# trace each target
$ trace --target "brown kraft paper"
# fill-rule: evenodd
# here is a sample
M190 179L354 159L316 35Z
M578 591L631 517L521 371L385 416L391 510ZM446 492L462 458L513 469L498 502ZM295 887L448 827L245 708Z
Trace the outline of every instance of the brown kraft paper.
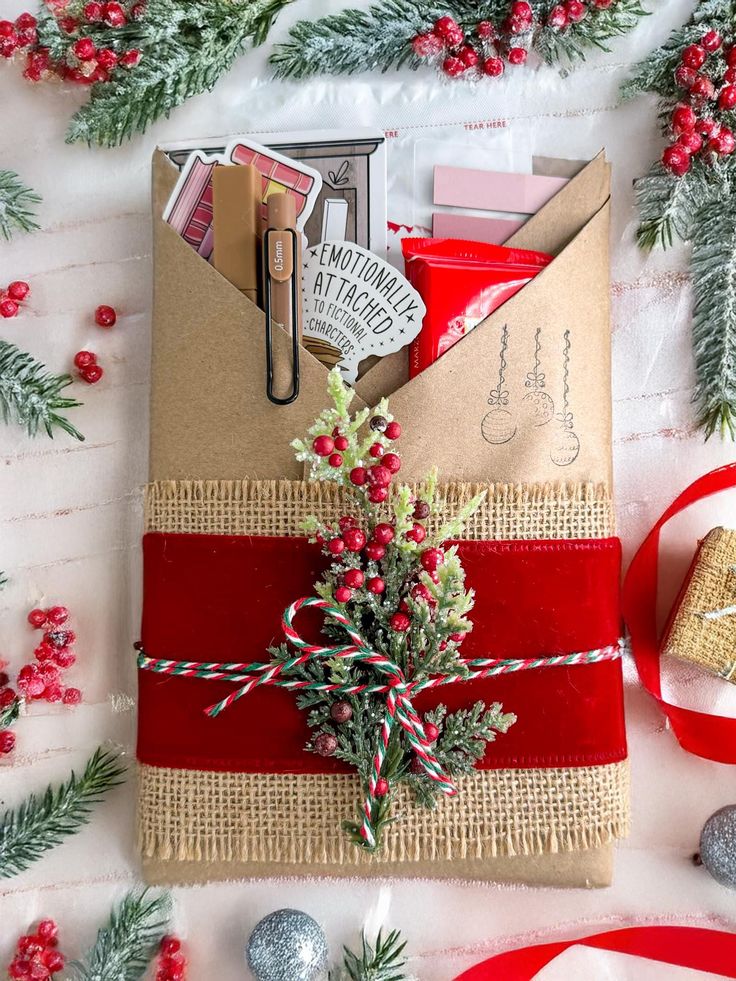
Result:
M608 289L609 167L601 153L514 236L508 244L552 252L556 258L538 277L419 376L408 382L405 352L381 360L358 381L353 408L375 404L382 395L391 395L391 413L402 422L402 478L420 480L431 466L438 466L442 480L547 484L570 482L611 486L610 334ZM325 404L326 368L302 349L300 398L290 406L275 407L266 399L264 318L262 312L209 265L159 217L178 173L159 150L153 160L155 282L151 412L150 480L300 479L303 473L289 444L293 437L304 433ZM562 886L606 886L611 880L613 835L594 843L537 854L499 854L481 861L457 858L370 864L356 874L511 880ZM150 882L196 882L250 875L340 874L329 865L206 859L194 861L149 854L144 860L144 873ZM274 337L274 358L289 361L289 337L277 330Z

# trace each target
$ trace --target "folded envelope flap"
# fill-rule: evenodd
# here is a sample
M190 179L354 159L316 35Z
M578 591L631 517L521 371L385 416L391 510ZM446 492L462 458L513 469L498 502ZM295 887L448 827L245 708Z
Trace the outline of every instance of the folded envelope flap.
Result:
M177 178L177 171L159 150L153 157L154 288L150 460L151 480L200 478L238 479L246 475L265 479L302 476L302 466L296 462L290 440L304 433L325 405L326 369L304 349L300 357L300 397L289 406L273 406L265 394L265 314L228 282L160 217ZM273 336L274 361L289 364L291 340L279 327Z

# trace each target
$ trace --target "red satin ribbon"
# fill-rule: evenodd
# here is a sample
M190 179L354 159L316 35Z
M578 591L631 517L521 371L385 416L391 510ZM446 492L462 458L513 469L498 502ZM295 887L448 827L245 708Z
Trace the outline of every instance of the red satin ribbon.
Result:
M678 496L654 526L634 557L624 581L623 598L623 613L630 632L633 655L642 684L659 703L682 747L692 753L716 762L736 764L736 719L713 715L673 705L662 698L660 655L660 646L656 621L656 610L660 531L670 519L693 504L713 494L736 487L736 464L729 464L705 475L694 482Z
M654 926L650 927L634 927L605 932L574 940L527 947L497 955L459 975L454 981L531 981L542 969L570 947L581 946L623 953L662 963L694 969L729 978L736 978L736 934L697 927Z

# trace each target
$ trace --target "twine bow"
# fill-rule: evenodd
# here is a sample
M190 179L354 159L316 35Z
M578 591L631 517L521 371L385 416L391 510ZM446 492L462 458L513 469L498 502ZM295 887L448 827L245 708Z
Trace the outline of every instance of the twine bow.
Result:
M266 662L194 662L151 658L141 649L138 656L138 668L165 674L209 680L225 680L242 686L204 711L213 718L258 686L274 686L294 690L310 690L352 695L374 693L386 695L386 708L377 749L372 759L366 795L362 806L363 818L361 835L369 847L376 847L373 812L378 799L377 788L391 735L397 722L406 733L410 745L427 774L447 796L455 796L457 790L451 778L440 765L412 702L413 696L420 691L462 681L525 670L567 665L586 664L619 658L622 652L622 642L590 651L522 659L483 659L459 660L468 670L466 675L437 675L414 681L407 679L400 666L368 645L342 611L327 601L317 597L303 597L289 606L282 617L282 627L287 640L299 653L289 659ZM373 668L384 679L377 683L349 684L284 678L284 673L313 659L326 660L333 658L352 660ZM293 619L300 610L308 607L318 608L343 627L352 643L344 645L324 646L309 644L293 628Z

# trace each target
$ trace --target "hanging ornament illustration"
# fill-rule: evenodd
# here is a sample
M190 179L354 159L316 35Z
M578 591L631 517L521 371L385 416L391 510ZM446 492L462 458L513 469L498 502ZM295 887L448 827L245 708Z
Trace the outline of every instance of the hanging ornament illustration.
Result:
M510 441L515 435L517 431L517 425L511 413L506 407L509 403L509 391L504 389L506 363L506 353L508 345L508 325L504 324L502 334L499 362L499 375L497 387L489 392L488 404L493 407L486 414L481 423L481 432L484 439L490 444L499 445Z
M525 423L534 427L539 427L547 424L554 418L554 402L548 393L544 391L546 383L544 372L540 371L541 328L537 328L535 335L534 367L526 376L525 387L530 390L523 396L521 403Z
M570 465L579 456L580 446L580 440L573 428L573 415L569 408L569 372L570 348L569 329L564 334L563 369L563 404L562 411L556 414L556 418L561 424L555 435L550 453L550 458L553 464L562 467Z

